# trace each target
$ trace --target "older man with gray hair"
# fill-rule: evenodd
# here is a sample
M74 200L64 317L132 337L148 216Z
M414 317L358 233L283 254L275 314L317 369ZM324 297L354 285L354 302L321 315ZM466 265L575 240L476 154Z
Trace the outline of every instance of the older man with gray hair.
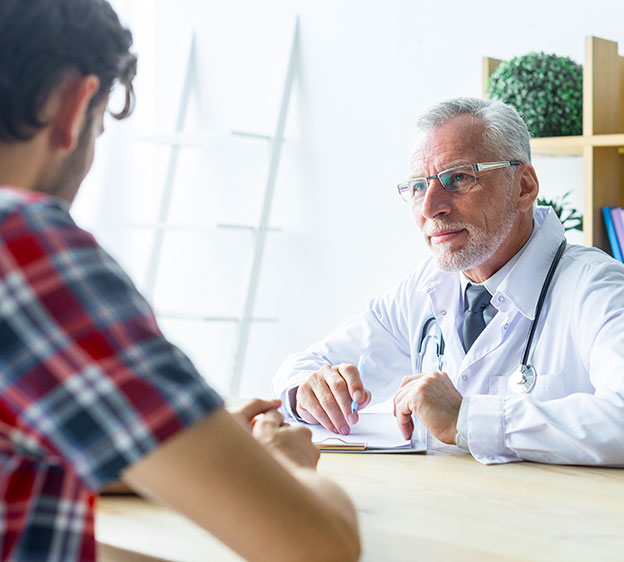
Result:
M539 185L531 160L528 129L515 109L502 103L473 98L457 98L436 105L417 120L417 135L410 159L410 179L397 185L400 196L408 203L433 254L388 293L371 301L367 310L318 343L289 357L275 376L273 388L294 417L345 436L358 420L358 411L372 402L394 396L394 412L404 437L412 436L414 415L438 440L467 448L478 461L488 464L524 460L561 464L624 465L624 267L598 249L566 244L563 227L552 209L535 206ZM360 356L366 358L366 376L363 383L356 365Z

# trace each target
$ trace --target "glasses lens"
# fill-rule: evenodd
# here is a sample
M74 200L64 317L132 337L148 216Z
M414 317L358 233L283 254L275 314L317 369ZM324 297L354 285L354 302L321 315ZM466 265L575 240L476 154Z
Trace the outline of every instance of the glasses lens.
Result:
M426 192L428 186L428 182L426 178L415 178L408 181L409 189L408 195L411 200L419 200L423 198Z
M428 186L428 182L426 178L416 178L411 181L412 185L413 196L418 197L422 197L425 193Z
M439 180L445 189L450 192L462 192L467 190L476 184L476 175L473 166L462 166L441 172L438 176Z
M409 182L405 182L398 184L398 186L397 186L399 194L403 200L407 202L410 200L411 196L411 188L409 184Z

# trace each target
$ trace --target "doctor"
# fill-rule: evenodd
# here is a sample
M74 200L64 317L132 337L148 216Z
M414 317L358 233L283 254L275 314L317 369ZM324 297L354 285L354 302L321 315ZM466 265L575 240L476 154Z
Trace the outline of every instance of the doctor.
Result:
M410 179L398 186L400 195L407 200L432 254L387 294L372 300L367 310L318 343L288 358L273 380L273 388L294 415L311 424L319 423L335 433L347 434L359 415L350 408L353 399L360 408L393 395L396 419L406 439L413 432L412 413L441 441L467 448L478 461L486 464L525 460L561 464L624 465L624 267L597 249L565 244L563 226L550 208L535 207L539 184L531 161L528 129L516 111L505 104L480 99L460 98L437 104L417 121L417 136L410 160ZM361 353L367 361L363 383L356 365Z

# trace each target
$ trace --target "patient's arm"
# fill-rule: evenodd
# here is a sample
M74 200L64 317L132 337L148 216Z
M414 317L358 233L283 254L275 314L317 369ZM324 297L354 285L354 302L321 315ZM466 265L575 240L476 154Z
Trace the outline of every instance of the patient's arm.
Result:
M254 438L242 423L223 409L219 409L195 425L170 439L155 451L126 470L122 480L141 493L154 497L182 513L206 529L248 560L267 561L286 560L290 562L309 560L340 561L358 560L360 548L356 514L351 501L339 487L314 471L318 454L311 443L309 431L305 428L282 425L282 415L271 409L254 424Z

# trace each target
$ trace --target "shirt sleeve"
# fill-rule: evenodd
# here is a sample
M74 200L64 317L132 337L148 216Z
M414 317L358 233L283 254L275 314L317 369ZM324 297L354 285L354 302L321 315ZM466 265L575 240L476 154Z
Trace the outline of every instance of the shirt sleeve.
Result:
M456 445L467 450L469 449L467 438L468 432L468 413L470 397L468 396L463 397L458 415L458 419L456 427L457 431L456 438Z
M569 332L571 339L567 360L576 362L587 370L593 392L572 392L566 396L550 400L539 400L531 394L501 396L471 395L468 408L467 439L472 455L483 464L492 464L523 460L547 463L566 464L624 466L624 267L612 260L597 266L585 266L577 275L566 275L567 283L558 288L571 318L560 322L558 336L564 342Z
M0 222L0 361L1 365L0 420L12 427L12 440L34 455L69 466L91 489L98 489L173 435L204 417L222 404L220 397L205 383L186 356L164 338L147 303L114 260L98 246L92 236L77 227L60 201L47 199L24 205Z

